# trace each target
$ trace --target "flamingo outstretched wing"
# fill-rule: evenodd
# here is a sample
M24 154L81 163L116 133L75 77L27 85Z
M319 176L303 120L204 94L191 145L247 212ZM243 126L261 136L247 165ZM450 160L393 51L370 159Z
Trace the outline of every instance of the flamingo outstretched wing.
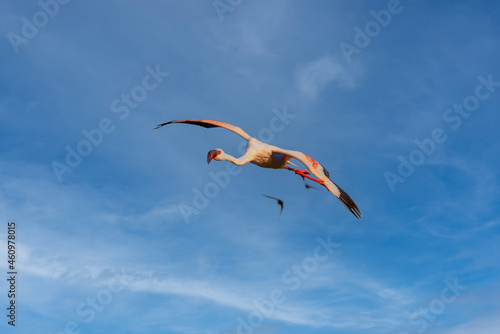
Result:
M245 139L245 140L249 140L251 137L244 131L240 128L231 124L219 121L206 119L199 119L195 120L188 119L184 120L177 120L164 123L158 125L154 128L157 129L163 126L174 123L182 123L195 125L200 126L207 128L221 127L231 131L239 135Z
M298 160L303 163L312 174L313 174L319 179L324 182L324 186L338 198L346 207L349 211L359 219L361 219L361 213L357 205L347 193L330 179L329 173L324 166L315 160L301 152L297 151L289 150L285 150L275 146L272 146L273 152L284 154L290 157Z

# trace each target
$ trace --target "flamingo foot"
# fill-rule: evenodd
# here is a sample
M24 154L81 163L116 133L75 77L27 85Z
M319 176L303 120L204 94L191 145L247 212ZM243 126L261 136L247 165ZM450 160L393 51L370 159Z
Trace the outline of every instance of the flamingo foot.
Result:
M289 170L294 171L294 173L300 176L305 180L305 178L307 178L324 186L324 181L315 179L309 176L310 172L306 170L297 169L286 166L284 166L284 168Z

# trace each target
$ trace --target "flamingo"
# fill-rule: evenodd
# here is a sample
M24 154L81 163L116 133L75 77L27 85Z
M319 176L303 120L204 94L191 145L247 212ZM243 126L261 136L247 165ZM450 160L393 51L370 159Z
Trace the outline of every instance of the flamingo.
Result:
M302 152L282 149L276 146L264 143L252 137L240 128L231 124L219 121L206 119L187 119L183 120L176 120L160 124L154 128L157 129L169 124L180 123L195 125L207 128L221 127L231 131L243 137L247 142L247 147L243 156L236 158L226 153L220 148L214 149L209 151L207 157L207 164L213 160L220 161L228 161L236 165L240 166L251 163L263 168L286 169L294 172L305 180L307 178L323 186L337 197L342 203L356 218L361 219L361 213L358 207L348 194L331 180L328 170L318 162ZM292 158L297 160L306 166L308 170L296 169L288 166L288 164L298 166L289 161ZM309 176L311 173L319 179L316 179Z

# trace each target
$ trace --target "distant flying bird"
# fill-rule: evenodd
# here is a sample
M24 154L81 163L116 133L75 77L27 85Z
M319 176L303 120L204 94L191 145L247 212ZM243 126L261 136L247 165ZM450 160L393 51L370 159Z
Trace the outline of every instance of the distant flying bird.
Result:
M281 199L270 196L263 194L261 195L264 196L268 198L276 200L278 205L280 205L281 209L280 210L279 218L280 218L284 207L284 203Z
M307 189L317 189L317 188L311 185L310 185L304 180L306 190Z
M358 207L348 194L333 182L329 177L328 171L321 164L305 154L298 151L288 150L264 143L250 136L240 128L224 122L205 119L191 120L177 120L159 124L155 129L174 123L183 123L195 125L207 128L221 127L229 130L239 135L248 141L245 154L238 159L226 153L221 149L215 149L208 152L207 163L214 159L218 161L228 161L239 166L251 163L263 168L286 169L293 171L304 179L307 178L316 182L326 187L331 192L359 219L362 217ZM287 164L295 165L289 161L292 157L305 165L308 170L302 170L289 167ZM307 176L311 173L320 180Z

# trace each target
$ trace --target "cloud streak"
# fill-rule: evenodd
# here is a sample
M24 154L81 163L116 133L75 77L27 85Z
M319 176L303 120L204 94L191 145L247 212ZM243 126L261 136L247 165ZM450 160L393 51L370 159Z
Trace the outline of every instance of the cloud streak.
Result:
M321 93L330 85L343 88L355 88L357 81L357 75L343 66L331 56L324 56L302 65L296 70L296 76L297 88L302 96L307 99L314 100L318 98L320 93Z

